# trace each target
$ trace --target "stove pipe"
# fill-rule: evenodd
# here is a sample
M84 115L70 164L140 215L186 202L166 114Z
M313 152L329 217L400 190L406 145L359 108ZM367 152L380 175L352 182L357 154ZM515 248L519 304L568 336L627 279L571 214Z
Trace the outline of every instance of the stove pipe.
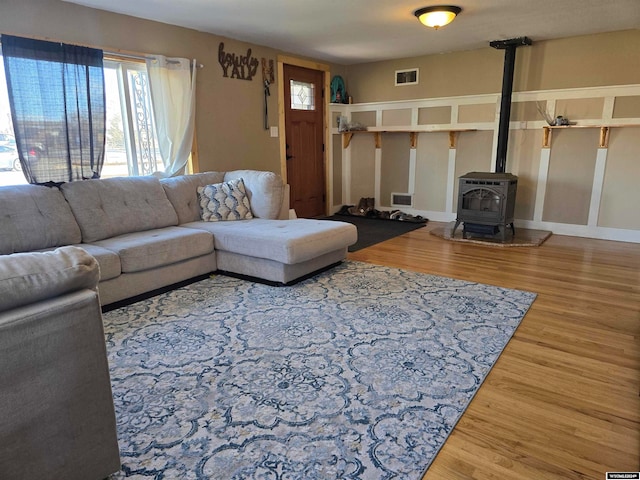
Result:
M505 54L501 100L501 105L499 123L496 162L496 173L506 173L506 162L512 94L514 70L516 54L516 48L525 45L531 45L532 41L526 36L507 40L498 40L490 42L490 46L497 49L505 49Z

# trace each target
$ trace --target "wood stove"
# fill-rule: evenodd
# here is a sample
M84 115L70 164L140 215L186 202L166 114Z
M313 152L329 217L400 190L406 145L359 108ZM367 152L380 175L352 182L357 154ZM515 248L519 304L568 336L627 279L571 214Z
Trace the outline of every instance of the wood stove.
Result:
M506 241L506 228L508 224L511 228L512 233L515 237L514 218L515 201L517 186L517 177L509 173L505 173L513 81L516 55L516 49L521 46L532 45L531 40L527 37L520 37L507 40L498 40L490 42L490 46L497 49L505 50L505 55L496 158L496 172L471 172L459 178L457 218L451 236L453 237L458 226L463 223L463 239L469 233L480 234L494 236L500 233L502 242Z
M495 236L500 232L502 243L506 240L506 229L508 225L515 236L514 219L515 199L517 187L517 177L509 173L473 172L459 177L457 219L451 235L453 237L458 226L463 222L463 238L467 238L467 233Z

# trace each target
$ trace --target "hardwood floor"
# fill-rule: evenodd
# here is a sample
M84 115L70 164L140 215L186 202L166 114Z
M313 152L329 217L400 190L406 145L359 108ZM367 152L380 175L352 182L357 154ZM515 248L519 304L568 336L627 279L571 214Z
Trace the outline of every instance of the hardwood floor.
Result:
M587 479L605 480L607 471L640 471L640 244L635 244L553 235L540 247L494 247L446 241L428 233L431 228L444 225L430 222L428 226L348 255L350 259L536 292L538 296L508 345L422 480L459 479L554 480Z

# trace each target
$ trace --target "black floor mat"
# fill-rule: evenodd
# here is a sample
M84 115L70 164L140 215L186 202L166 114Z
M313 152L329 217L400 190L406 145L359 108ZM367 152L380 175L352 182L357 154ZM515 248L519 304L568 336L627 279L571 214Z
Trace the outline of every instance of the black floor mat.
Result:
M335 215L323 218L328 220L348 222L356 226L358 231L358 241L347 249L350 253L390 239L408 232L425 226L427 223L415 223L403 221L354 216L340 215Z

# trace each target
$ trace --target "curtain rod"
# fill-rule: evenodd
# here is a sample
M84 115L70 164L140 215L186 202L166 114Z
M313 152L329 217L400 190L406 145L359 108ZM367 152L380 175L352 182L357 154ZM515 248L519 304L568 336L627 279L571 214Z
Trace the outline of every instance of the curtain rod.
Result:
M103 54L106 56L110 56L117 57L133 59L137 60L146 61L147 57L143 55L138 55L114 52L103 50ZM204 64L196 63L197 68L204 68ZM168 59L168 63L179 63L179 62Z
M102 49L103 50L103 55L115 57L127 58L142 61L146 61L146 56L141 54L134 54L115 52ZM66 42L56 41L46 38L30 37L26 38L32 38L38 40L48 41L52 41L56 43L64 43ZM195 65L198 68L204 68L204 64L199 63ZM88 48L94 48L101 49L100 47L94 47L92 46ZM1 40L0 42L0 48L1 46ZM169 59L169 63L173 63L170 61Z

